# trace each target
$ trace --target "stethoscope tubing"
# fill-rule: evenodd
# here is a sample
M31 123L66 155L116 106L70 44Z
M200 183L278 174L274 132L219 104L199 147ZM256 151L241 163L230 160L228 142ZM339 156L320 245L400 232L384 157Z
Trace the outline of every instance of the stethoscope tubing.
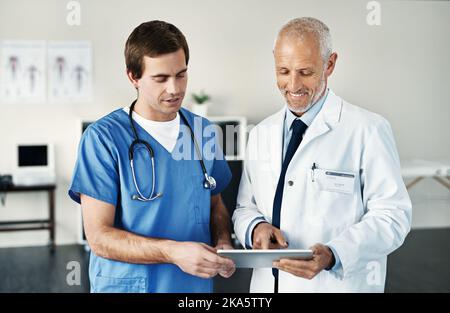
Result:
M129 147L129 158L133 181L138 195L133 195L132 198L133 200L137 200L145 202L154 200L162 196L162 193L155 194L155 185L156 177L155 170L154 151L149 143L145 141L140 139L138 135L133 121L132 114L134 110L134 106L137 100L135 100L131 105L129 111L129 118L134 138L134 140ZM133 160L134 156L134 146L137 144L143 144L149 153L151 159L152 173L152 187L150 195L147 198L143 195L138 185L135 173ZM189 129L191 136L193 142L196 150L196 152L200 159L199 160L205 179L204 184L204 188L209 189L216 189L216 182L213 177L208 175L198 143L194 135L193 131L184 115L180 110L179 112L180 116Z

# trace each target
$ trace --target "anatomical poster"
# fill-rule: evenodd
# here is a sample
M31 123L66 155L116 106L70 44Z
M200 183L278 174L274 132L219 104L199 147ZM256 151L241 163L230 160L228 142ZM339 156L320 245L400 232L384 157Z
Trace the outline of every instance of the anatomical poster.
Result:
M51 102L84 102L92 100L92 50L91 43L86 41L50 41L48 44L48 55L47 59L48 75L48 97Z
M45 102L46 98L46 71L45 64L46 46L45 41L1 41L0 58L1 62L0 67L0 102L12 103L25 102Z

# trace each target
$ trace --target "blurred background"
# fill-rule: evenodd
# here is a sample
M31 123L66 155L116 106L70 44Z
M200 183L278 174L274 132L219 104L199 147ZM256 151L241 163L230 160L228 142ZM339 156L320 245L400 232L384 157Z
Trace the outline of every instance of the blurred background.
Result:
M348 101L382 115L391 123L402 163L402 170L413 204L413 229L403 246L389 257L386 292L450 292L450 123L449 83L450 63L450 1L368 1L232 0L228 1L192 0L183 1L119 0L64 1L60 0L0 0L0 173L2 177L0 190L0 292L88 292L87 266L88 255L83 237L80 208L66 196L76 158L78 141L86 125L120 107L128 106L135 97L135 92L125 75L124 44L131 31L142 22L158 19L173 23L186 35L190 50L188 93L183 106L193 109L196 102L189 96L202 90L209 95L207 115L220 126L228 124L254 125L286 104L276 88L272 48L278 29L292 17L311 16L326 22L331 31L334 51L338 53L337 67L328 84L334 92ZM239 270L230 280L216 279L215 290L219 292L248 292L250 270ZM228 209L233 210L241 169L241 149L228 154L234 175L232 183L224 194ZM72 261L79 262L81 274L81 284L69 285L66 280ZM238 148L247 138L240 134ZM13 187L7 176L12 175Z

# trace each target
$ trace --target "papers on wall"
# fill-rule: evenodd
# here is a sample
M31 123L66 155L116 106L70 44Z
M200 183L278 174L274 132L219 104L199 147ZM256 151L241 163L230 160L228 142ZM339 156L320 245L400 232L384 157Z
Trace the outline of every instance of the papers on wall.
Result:
M71 101L91 101L92 97L92 55L90 42L62 42L57 42L53 41L48 43L48 94L50 102Z
M45 56L46 48L45 41L3 41L1 44L1 59L0 78L0 93L1 97L4 102L44 102L46 98L46 77Z
M69 102L83 102L92 101L92 50L91 43L86 41L51 41L47 43L43 41L3 41L0 46L0 102L13 103L25 102L42 103L47 101L60 103Z

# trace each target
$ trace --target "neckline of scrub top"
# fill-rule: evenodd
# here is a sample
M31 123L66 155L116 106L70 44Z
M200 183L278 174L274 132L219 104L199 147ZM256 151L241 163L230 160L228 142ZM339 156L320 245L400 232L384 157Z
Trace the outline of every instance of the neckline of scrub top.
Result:
M133 112L133 118L136 124L137 123L159 143L171 154L176 146L178 140L180 129L180 115L177 111L175 118L169 121L156 121L147 119L140 115L136 112ZM129 107L124 107L123 110L129 115Z
M151 138L154 142L168 154L171 155L174 150L175 152L175 147L176 147L181 134L181 124L183 123L181 117L179 120L180 125L178 134L177 139L177 143L176 143L174 148L171 152L166 149L163 145L150 134L140 125L136 122L135 125L137 131L145 134L145 136L147 136ZM129 114L122 109L120 109L121 113L125 114L127 118L128 123L129 125ZM141 140L143 139L140 134L139 133L139 137ZM149 140L145 140L145 139L143 140L147 141Z

